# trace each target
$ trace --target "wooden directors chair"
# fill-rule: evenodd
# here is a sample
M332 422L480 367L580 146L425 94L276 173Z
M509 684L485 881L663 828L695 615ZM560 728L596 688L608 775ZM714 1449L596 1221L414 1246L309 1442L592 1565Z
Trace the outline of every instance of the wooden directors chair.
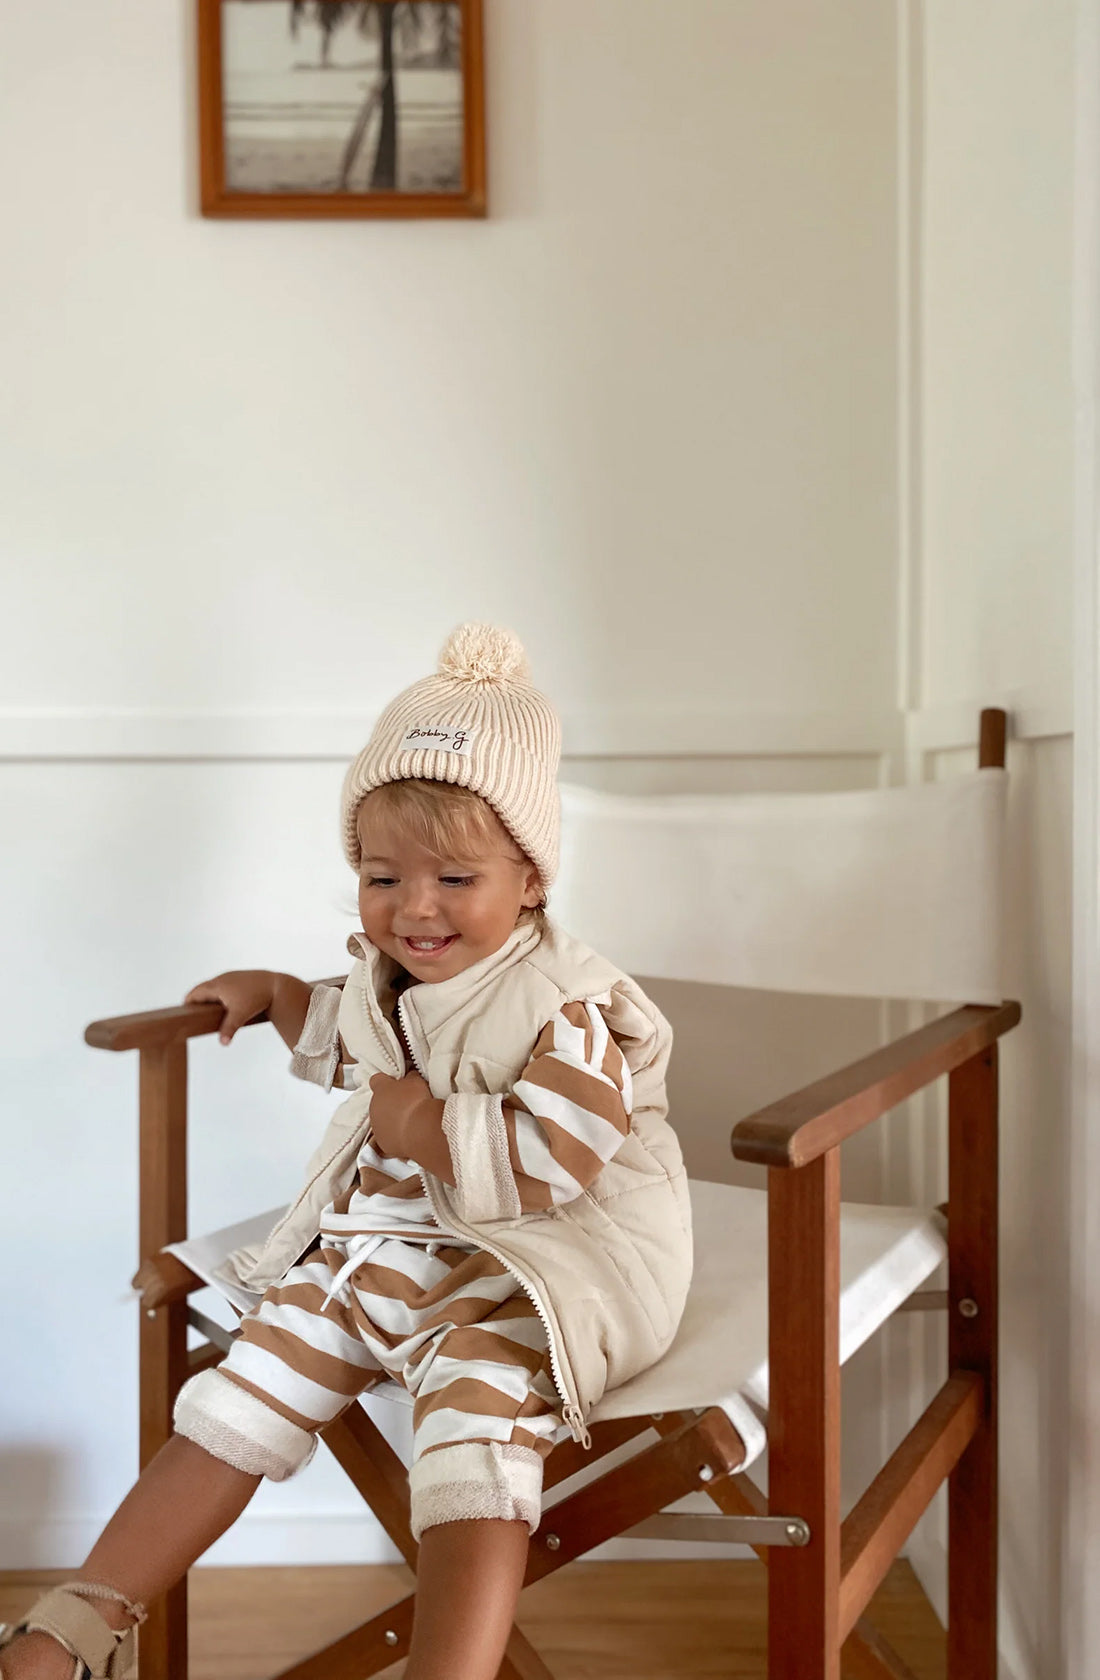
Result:
M996 1680L997 1463L997 1041L1019 1021L1019 1006L1001 1001L997 955L1005 714L983 713L979 770L944 783L870 792L774 796L634 798L563 789L565 855L553 913L572 931L639 976L842 996L962 1002L949 1013L733 1126L733 1155L767 1166L767 1191L693 1183L697 1272L678 1340L660 1364L605 1399L592 1415L592 1452L566 1442L549 1457L545 1518L530 1547L529 1583L618 1535L680 1535L750 1542L769 1565L769 1680L899 1680L909 1672L862 1616L868 1601L942 1481L949 1480L949 1680ZM188 1243L186 1206L187 1040L217 1030L219 1008L177 1007L93 1024L85 1036L98 1048L140 1051L141 1463L169 1437L174 1396L188 1375L218 1361L233 1334L188 1303L235 1241L273 1216ZM840 1501L840 1365L947 1259L948 1373L943 1385L843 1522ZM948 1078L949 1193L947 1235L940 1213L840 1203L840 1144L943 1074ZM363 1405L353 1405L322 1437L413 1569L406 1468ZM412 1595L283 1673L281 1680L364 1680L406 1654L414 1607ZM188 1668L186 1583L155 1607L140 1634L141 1680L185 1680ZM500 1673L512 1680L551 1680L550 1672L517 1628ZM708 1518L667 1514L668 1506L701 1490L718 1510ZM767 1443L770 1450L767 1498L745 1472ZM189 1351L189 1322L210 1339Z

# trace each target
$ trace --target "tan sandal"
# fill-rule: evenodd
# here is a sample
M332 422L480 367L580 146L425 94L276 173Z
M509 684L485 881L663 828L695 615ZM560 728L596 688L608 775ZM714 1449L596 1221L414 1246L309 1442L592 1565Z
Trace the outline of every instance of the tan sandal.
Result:
M74 1581L52 1589L41 1597L17 1625L0 1624L0 1649L25 1633L40 1631L54 1638L77 1661L70 1680L137 1680L135 1629L147 1618L145 1608L128 1600L124 1594L110 1587ZM112 1629L89 1601L99 1598L121 1603L133 1619L132 1626L122 1631Z

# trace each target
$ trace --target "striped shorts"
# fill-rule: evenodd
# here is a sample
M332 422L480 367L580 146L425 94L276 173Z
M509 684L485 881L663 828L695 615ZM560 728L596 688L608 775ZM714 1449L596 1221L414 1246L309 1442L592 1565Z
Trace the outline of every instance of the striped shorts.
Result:
M397 1380L413 1397L413 1451L410 1477L412 1533L446 1522L488 1518L526 1522L532 1534L540 1521L543 1460L565 1434L543 1324L527 1295L493 1256L465 1245L379 1236L367 1239L368 1257L354 1265L355 1247L330 1236L287 1274L243 1320L240 1335L222 1365L191 1379L177 1401L176 1429L221 1459L276 1480L286 1479L313 1456L317 1432L381 1380Z

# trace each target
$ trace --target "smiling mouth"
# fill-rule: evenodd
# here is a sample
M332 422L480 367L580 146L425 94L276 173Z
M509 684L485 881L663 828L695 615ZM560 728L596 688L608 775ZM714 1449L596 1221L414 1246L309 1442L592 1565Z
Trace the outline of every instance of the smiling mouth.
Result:
M401 944L414 956L421 959L437 957L450 948L458 937L456 934L443 937L428 939L415 939L401 936Z

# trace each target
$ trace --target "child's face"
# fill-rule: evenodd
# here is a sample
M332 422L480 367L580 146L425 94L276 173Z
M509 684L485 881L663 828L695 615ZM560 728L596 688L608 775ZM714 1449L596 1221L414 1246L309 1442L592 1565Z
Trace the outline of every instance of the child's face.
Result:
M371 820L366 805L360 812L358 827L362 856L359 890L359 908L364 932L374 945L398 961L416 980L435 983L452 977L500 948L514 929L521 909L538 905L542 894L537 872L500 825L499 848L476 857L440 859L390 821Z

